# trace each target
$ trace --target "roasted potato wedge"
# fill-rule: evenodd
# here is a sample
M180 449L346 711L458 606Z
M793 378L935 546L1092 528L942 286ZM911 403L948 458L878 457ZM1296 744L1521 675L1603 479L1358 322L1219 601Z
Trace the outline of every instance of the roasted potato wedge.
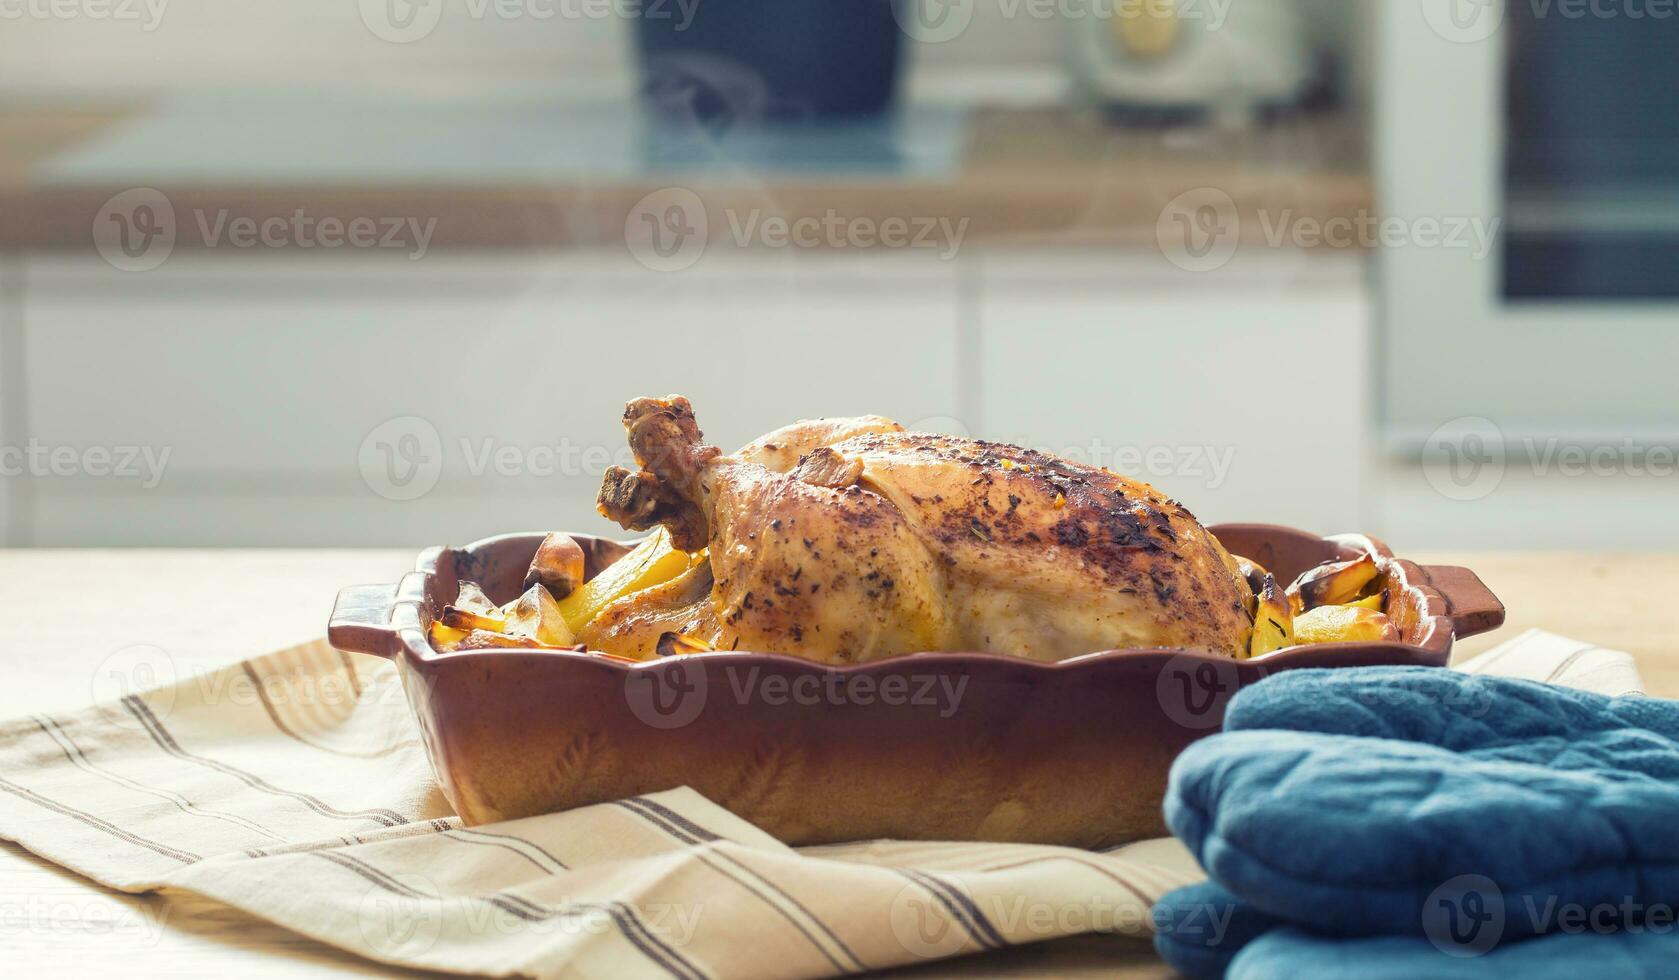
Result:
M545 588L553 599L564 599L584 583L585 569L585 555L581 546L568 534L556 532L547 535L535 555L525 577L524 583L526 590L539 585Z
M705 641L688 635L674 632L664 632L660 637L656 646L656 652L659 657L666 657L684 654L712 652L715 648Z
M498 633L505 632L506 626L505 620L501 618L501 612L497 607L491 606L489 614L484 614L459 607L451 604L444 607L439 619L444 626L464 632L483 631Z
M1288 588L1289 596L1298 596L1298 610L1310 610L1320 606L1349 604L1362 597L1366 590L1377 578L1379 571L1373 556L1366 554L1356 559L1342 562L1327 562L1303 573Z
M562 616L558 603L542 584L532 586L516 600L504 608L506 634L533 640L546 646L562 647L571 646L576 642L575 637Z
M1398 629L1385 614L1355 605L1324 605L1310 610L1295 618L1293 624L1296 643L1325 644L1359 642L1383 642L1396 641L1400 638Z
M670 580L686 571L698 560L704 560L673 548L667 530L660 526L630 552L603 570L594 578L559 602L559 610L568 628L575 634L609 604L626 595L646 589Z
M492 618L500 618L500 609L489 600L478 583L470 581L461 581L458 586L458 594L452 605L460 610Z
M1266 573L1263 577L1260 588L1255 593L1256 603L1253 632L1250 643L1249 658L1258 657L1295 644L1297 640L1294 619L1288 597L1278 585L1273 575Z
M571 648L546 645L526 637L483 630L473 630L451 649L460 651L486 649L521 649L566 650Z
M1263 566L1245 557L1233 555L1232 557L1236 563L1239 573L1245 578L1256 597L1263 587L1264 581L1271 573Z
M430 644L434 650L443 651L453 649L468 636L470 632L445 626L441 621L433 619L428 630L428 637Z

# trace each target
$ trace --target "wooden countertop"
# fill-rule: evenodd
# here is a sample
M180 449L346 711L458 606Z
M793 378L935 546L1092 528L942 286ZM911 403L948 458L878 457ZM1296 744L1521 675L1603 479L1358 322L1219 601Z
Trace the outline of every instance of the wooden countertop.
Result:
M0 656L0 717L76 708L88 702L94 667L113 651L138 642L168 649L183 674L221 666L321 635L334 593L343 584L393 580L411 566L414 551L0 551L0 581L11 583L0 610L9 628ZM21 911L0 923L0 955L21 975L190 975L204 973L261 977L301 974L387 974L393 972L201 898L176 892L136 898L103 890L7 843L0 846L0 909ZM1431 563L1473 567L1509 607L1505 629L1461 643L1460 656L1472 655L1528 627L1541 627L1633 653L1652 695L1679 698L1679 640L1666 618L1669 596L1679 589L1679 555L1613 557L1558 554L1431 554L1408 556ZM906 977L1010 976L1024 974L1064 977L1171 977L1145 943L1091 936L898 972ZM107 586L89 591L94 579Z
M1048 108L973 111L966 125L964 153L955 175L945 179L769 177L766 185L747 189L699 176L681 182L701 195L709 211L755 208L793 220L836 212L848 218L968 219L966 242L991 245L1152 244L1163 207L1182 192L1211 186L1228 192L1245 220L1264 213L1302 219L1361 218L1374 210L1361 128L1333 115L1309 116L1242 129L1157 129L1113 127L1094 111ZM208 181L179 186L140 181L85 185L42 182L38 177L42 162L147 111L145 106L0 107L0 249L89 250L94 218L110 196L139 184L163 190L178 213L226 213L231 218L290 217L297 209L342 220L396 216L436 218L434 248L539 248L622 243L626 218L639 200L670 181L512 183L459 179L422 184L260 184ZM180 220L177 248L203 245L197 222ZM1264 222L1243 220L1243 240L1263 241ZM714 240L727 233L724 221L712 221Z

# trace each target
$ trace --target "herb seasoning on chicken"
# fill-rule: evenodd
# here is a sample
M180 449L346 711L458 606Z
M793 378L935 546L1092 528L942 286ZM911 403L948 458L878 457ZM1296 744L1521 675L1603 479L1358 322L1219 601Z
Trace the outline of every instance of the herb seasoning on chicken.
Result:
M731 456L705 444L687 399L675 396L631 402L623 418L640 470L609 470L599 497L600 511L629 530L666 527L676 548L691 552L709 549L709 558L665 586L626 597L590 624L581 638L593 648L651 656L668 633L681 637L682 646L786 654L827 663L861 662L914 652L983 651L1049 662L1116 648L1159 647L1203 650L1245 657L1252 633L1252 590L1236 562L1184 507L1144 483L1015 446L914 432L879 417L801 422L770 434Z

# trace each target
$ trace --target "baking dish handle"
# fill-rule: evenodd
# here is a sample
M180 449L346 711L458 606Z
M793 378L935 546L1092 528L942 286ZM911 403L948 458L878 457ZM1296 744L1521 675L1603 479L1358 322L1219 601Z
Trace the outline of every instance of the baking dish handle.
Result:
M339 592L329 621L328 638L330 644L340 650L374 655L389 658L395 655L399 647L397 630L392 621L399 589L397 584L347 586Z
M1505 620L1505 609L1502 603L1471 569L1453 566L1421 566L1431 586L1447 599L1455 637L1462 638L1487 632L1501 626Z

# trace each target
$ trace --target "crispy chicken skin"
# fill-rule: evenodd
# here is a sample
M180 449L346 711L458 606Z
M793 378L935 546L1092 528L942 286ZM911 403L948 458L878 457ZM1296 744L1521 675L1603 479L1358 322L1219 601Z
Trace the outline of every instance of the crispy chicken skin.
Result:
M782 653L828 663L851 663L922 651L978 651L1050 662L1114 648L1159 647L1207 650L1236 656L1249 645L1251 591L1230 555L1184 508L1146 484L1013 446L908 431L881 417L801 423L770 433L732 457L704 444L686 398L632 401L624 417L640 471L610 470L600 493L601 511L630 530L665 525L681 549L710 548L710 596L698 595L695 584L629 597L585 640L609 650L621 640L643 651L654 624L679 623L681 631L718 648Z

